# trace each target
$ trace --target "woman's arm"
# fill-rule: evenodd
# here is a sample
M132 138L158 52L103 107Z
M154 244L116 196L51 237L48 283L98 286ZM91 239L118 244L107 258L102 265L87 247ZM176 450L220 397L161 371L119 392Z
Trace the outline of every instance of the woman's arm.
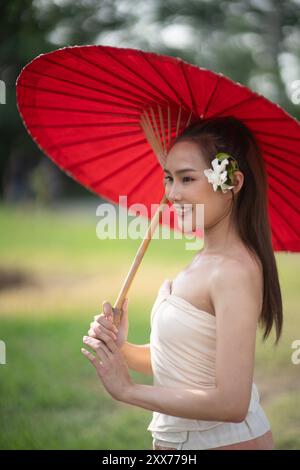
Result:
M215 388L206 390L202 389L194 389L154 386L139 384L133 384L127 391L122 400L125 403L173 416L185 418L201 420L218 421L240 422L245 418L238 414L238 409L228 397L222 395L221 389Z
M240 422L244 420L248 410L251 396L257 323L261 307L260 300L260 291L258 285L254 280L253 275L248 269L236 262L231 261L214 275L211 281L211 296L214 306L216 317L217 336L216 353L216 387L212 389L199 389L151 386L139 384L134 384L127 388L122 400L126 403L173 416L202 420Z
M133 344L126 341L120 350L127 363L128 367L134 371L142 373L146 375L153 375L151 363L150 344L140 345Z

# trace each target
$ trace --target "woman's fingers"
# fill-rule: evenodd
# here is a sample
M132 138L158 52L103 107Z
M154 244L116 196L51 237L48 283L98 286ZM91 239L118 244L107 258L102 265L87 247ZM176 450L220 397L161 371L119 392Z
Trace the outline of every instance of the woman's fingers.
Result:
M107 317L103 314L99 314L101 315L95 315L94 318L94 323L96 322L105 327L108 329L110 329L116 333L118 332L118 330L116 326L114 325L112 321L107 319Z
M99 376L102 377L103 371L103 365L101 361L99 361L98 357L93 355L92 353L88 351L84 348L81 348L81 352L85 355L95 368Z
M114 340L115 341L117 340L117 336L112 331L107 329L108 328L103 327L96 323L96 325L91 327L89 331L90 332L94 334L90 335L90 336L94 336L105 341L110 338Z
M114 341L118 340L117 339L116 334L115 336L112 332L106 331L101 330L97 328L90 328L87 333L88 333L88 335L97 339L102 339L105 343L109 337L110 338Z
M112 320L113 316L113 308L109 301L103 301L102 307L103 309L104 315L106 315L106 317L111 317Z
M117 340L117 336L116 335L111 329L107 329L106 327L101 326L96 322L92 322L90 325L90 329L88 330L88 334L91 336L101 339L104 339L104 341L106 337L110 337L111 338L115 341ZM101 335L102 334L107 335L102 338Z
M112 308L109 302L103 302L103 308L104 312L99 315L94 315L94 322L91 322L90 327L88 331L88 335L93 338L99 339L106 343L111 349L112 345L108 343L117 341L117 337L118 329L114 324L111 317L109 315L112 310Z
M81 352L87 357L97 370L97 365L99 361L97 357L98 356L95 356L90 352L85 349L86 348L81 348Z
M90 325L92 328L99 327L103 328L106 330L114 332L115 334L118 332L118 328L111 322L102 320L98 321L94 321L90 323Z
M84 336L83 339L84 344L93 350L99 358L105 360L109 360L110 358L111 353L105 345L98 340L94 338L92 338L88 336Z
M107 301L104 301L102 305L103 312L99 315L97 315L93 318L98 321L101 317L103 318L109 319L110 322L112 322L113 314L113 308L111 304Z
M109 359L111 354L116 352L118 349L114 341L109 338L108 340L104 342L98 339L94 338L90 336L84 336L82 341L97 353L103 351Z

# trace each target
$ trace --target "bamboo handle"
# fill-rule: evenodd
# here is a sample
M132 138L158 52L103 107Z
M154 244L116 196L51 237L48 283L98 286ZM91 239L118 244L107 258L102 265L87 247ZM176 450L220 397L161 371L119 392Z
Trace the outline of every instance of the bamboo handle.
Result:
M156 212L151 220L144 238L141 243L131 266L112 309L114 314L113 322L118 328L121 320L121 309L123 302L126 297L139 266L146 251L155 230L159 222L160 215L166 207L167 199L165 195L164 195Z

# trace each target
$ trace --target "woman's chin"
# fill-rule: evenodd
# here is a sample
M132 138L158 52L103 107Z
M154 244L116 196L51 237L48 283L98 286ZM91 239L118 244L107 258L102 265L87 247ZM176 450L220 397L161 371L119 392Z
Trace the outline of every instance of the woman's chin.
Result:
M178 226L181 232L185 234L193 234L193 233L195 230L194 223L193 225L192 221L188 220L183 221L183 220L180 216L178 219Z
M195 234L199 229L202 230L204 229L204 204L199 204L196 209L192 211L188 211L188 213L184 214L177 213L177 221L178 227L183 234L195 236Z

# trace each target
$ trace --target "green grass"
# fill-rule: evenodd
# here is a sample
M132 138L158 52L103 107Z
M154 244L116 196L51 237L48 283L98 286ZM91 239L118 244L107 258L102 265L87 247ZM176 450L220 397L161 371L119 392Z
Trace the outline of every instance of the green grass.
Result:
M0 291L0 338L6 342L7 364L0 366L0 420L1 424L0 449L152 449L152 437L147 428L153 412L114 401L102 386L95 371L81 353L82 339L94 315L99 312L103 299L113 302L132 261L141 240L99 240L96 236L96 214L53 209L35 209L29 206L20 208L0 207L0 256L2 270L19 270L29 276L29 284ZM294 339L300 339L299 295L298 282L300 272L299 255L289 254L276 254L283 295L285 321L282 339L275 350L272 345L272 339L263 345L258 336L255 377L261 396L262 404L271 423L276 447L284 449L300 449L300 367L291 363L291 344ZM140 344L149 342L150 325L149 314L159 286L166 277L173 278L190 260L195 252L184 250L184 240L152 240L129 294L129 341ZM152 384L152 378L131 371L132 378L139 383Z
M113 400L105 390L97 378L95 371L81 353L82 337L87 328L87 321L79 318L78 313L74 320L53 318L50 311L49 317L40 321L36 319L28 320L19 318L13 321L6 318L1 322L1 333L7 343L7 364L1 367L0 393L1 397L1 448L18 449L22 448L39 449L43 448L54 449L94 449L151 448L151 439L144 430L151 416L148 411L135 409ZM131 373L133 378L150 384L149 378L136 373ZM143 340L140 335L135 341Z

